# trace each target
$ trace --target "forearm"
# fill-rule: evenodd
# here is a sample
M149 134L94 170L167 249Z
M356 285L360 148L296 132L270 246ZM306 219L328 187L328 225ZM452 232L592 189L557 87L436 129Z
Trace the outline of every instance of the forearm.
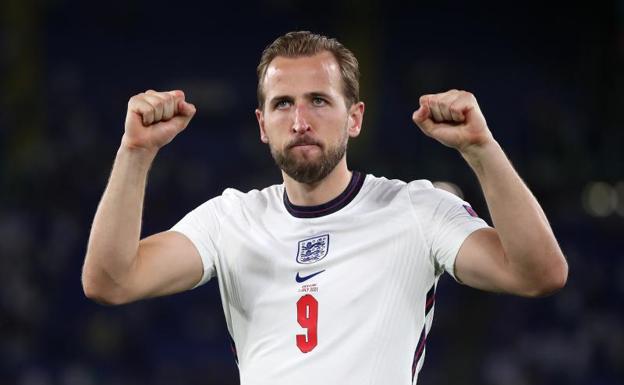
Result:
M140 150L131 150L122 145L118 151L108 184L96 212L92 226L83 269L83 287L88 296L96 297L107 302L101 297L111 295L123 287L135 260L137 253L141 229L141 221L147 174L156 153Z
M505 263L524 281L531 286L560 286L558 281L567 279L567 265L546 217L539 203L514 169L498 143L492 140L488 144L462 152L463 156L477 175L485 197L492 220L500 239L504 252Z

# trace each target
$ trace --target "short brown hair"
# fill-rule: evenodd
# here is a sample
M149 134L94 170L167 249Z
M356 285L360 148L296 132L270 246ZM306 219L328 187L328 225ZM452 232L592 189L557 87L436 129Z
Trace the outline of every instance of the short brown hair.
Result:
M272 60L279 56L292 58L306 56L312 56L324 51L332 53L338 63L340 70L343 83L343 93L348 107L355 103L359 102L359 67L357 59L352 52L335 39L305 31L290 32L279 37L272 43L264 49L260 62L257 68L258 82L257 91L258 105L261 110L264 106L264 98L263 81L268 67Z

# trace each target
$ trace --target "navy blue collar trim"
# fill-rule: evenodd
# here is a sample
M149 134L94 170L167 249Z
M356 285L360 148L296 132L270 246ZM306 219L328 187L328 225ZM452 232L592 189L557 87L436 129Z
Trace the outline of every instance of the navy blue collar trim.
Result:
M346 188L340 195L326 203L320 205L310 206L299 206L292 204L289 200L284 188L283 199L286 210L295 217L302 218L309 218L325 216L335 212L341 209L351 202L356 197L362 186L365 179L365 175L357 171L353 171L351 180Z

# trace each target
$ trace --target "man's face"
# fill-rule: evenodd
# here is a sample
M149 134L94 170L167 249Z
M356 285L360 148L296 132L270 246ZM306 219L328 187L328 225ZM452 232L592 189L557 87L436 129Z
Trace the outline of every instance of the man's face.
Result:
M342 91L342 81L339 66L332 54L327 51L308 57L287 58L278 56L268 66L263 83L265 101L263 110L255 110L260 128L261 140L269 145L273 158L282 171L299 182L311 184L319 181L326 177L345 156L348 138L359 135L364 106L360 101L347 108Z

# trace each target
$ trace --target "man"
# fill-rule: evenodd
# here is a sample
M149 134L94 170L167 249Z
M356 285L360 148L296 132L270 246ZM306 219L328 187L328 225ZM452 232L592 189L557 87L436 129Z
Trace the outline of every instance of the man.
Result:
M86 296L105 303L117 304L188 290L217 276L227 325L235 346L242 384L414 384L424 359L424 344L432 321L435 286L443 271L449 272L457 281L476 288L533 297L560 290L567 280L567 265L541 207L512 167L489 130L473 94L456 90L423 96L412 118L425 134L460 152L480 180L495 227L489 228L464 201L421 180L407 183L349 171L346 160L347 141L360 133L364 109L358 94L358 64L352 53L335 40L305 32L293 32L280 37L264 51L258 70L258 107L256 111L261 141L267 144L282 173L283 184L244 193L230 189L195 209L168 231L139 240L143 198L148 170L157 152L187 126L196 111L181 91L160 92L148 91L130 98L124 133L108 185L94 219L83 272L83 283Z

